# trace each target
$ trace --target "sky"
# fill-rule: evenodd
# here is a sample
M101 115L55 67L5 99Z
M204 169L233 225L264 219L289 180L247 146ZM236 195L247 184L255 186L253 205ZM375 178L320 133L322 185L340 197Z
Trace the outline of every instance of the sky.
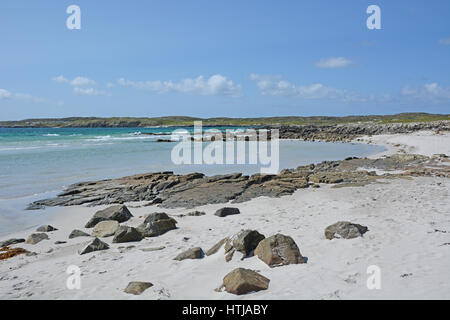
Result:
M15 120L33 118L80 116L116 116L149 117L176 115L207 117L241 117L390 114L408 112L450 113L450 0L369 0L306 0L178 0L125 1L101 0L49 0L45 1L1 0L0 5L0 120ZM77 5L81 11L81 29L68 29L66 21L71 15L65 11L72 5ZM380 9L381 29L368 29L369 5L377 5Z

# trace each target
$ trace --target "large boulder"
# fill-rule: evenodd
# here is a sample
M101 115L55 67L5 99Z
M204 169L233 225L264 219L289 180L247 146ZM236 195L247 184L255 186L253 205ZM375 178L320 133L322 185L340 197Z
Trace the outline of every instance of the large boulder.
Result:
M79 237L89 237L90 235L82 231L76 229L72 231L69 236L69 239L71 239Z
M58 230L59 229L57 229L50 225L44 225L42 226L41 226L35 231L40 232L50 232Z
M352 238L362 237L369 229L365 226L345 221L341 221L329 226L325 230L325 237L330 240L335 238L354 239Z
M187 259L200 259L204 257L204 253L202 249L199 247L195 247L197 248L193 248L181 253L176 257L173 259L176 260L181 261Z
M119 227L115 234L113 239L113 243L123 243L130 242L141 241L143 237L142 236L140 232L135 228L126 226L122 226L120 227Z
M234 248L238 251L244 254L245 257L249 255L252 251L256 249L261 240L262 240L266 237L255 230L243 230L236 235L231 239L233 239L232 243Z
M292 238L281 234L278 234L265 239L260 242L255 250L255 255L264 262L271 267L274 267L291 264L297 264L306 263L306 260L301 254L298 247Z
M241 268L237 268L231 272L226 275L223 280L223 285L226 291L233 294L238 295L246 294L251 292L255 292L268 289L269 284L270 280L256 272L248 269Z
M144 291L153 286L153 284L149 282L130 282L125 289L124 292L129 294L138 295L142 294Z
M113 220L119 222L119 223L127 221L133 216L125 205L115 205L99 211L95 213L93 217L89 220L85 227L88 228L93 228L97 224L102 221L109 220Z
M48 240L49 238L47 234L43 233L34 233L36 234L31 234L27 239L25 243L30 244L36 244L44 240Z
M109 249L109 245L97 238L95 238L92 242L88 243L85 247L80 250L79 253L81 255L96 251L106 250Z
M93 230L92 235L94 237L106 237L113 236L119 228L119 224L118 222L113 220L108 220L110 221L102 221L97 224L96 225Z
M240 210L237 208L225 207L220 209L215 212L215 215L219 217L225 217L229 215L233 215L240 214Z
M148 215L142 224L138 226L137 230L141 233L143 237L154 237L159 236L171 230L176 229L176 220L170 217L164 213L155 213Z
M9 239L2 242L0 242L0 248L7 247L14 244L22 243L26 241L25 239L18 239L12 238L14 239Z

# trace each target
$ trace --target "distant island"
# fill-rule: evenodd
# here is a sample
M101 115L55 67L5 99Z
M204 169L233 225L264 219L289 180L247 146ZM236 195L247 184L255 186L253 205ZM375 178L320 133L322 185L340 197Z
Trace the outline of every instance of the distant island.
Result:
M108 118L92 117L45 118L37 119L28 119L16 121L0 121L0 127L7 128L50 128L54 127L63 128L90 128L105 127L109 128L120 127L147 127L170 126L192 126L194 121L202 121L204 126L267 126L280 125L284 126L297 125L314 125L318 126L366 122L374 122L382 124L389 123L400 123L423 122L446 120L450 120L450 114L408 113L401 113L393 115L376 115L354 116L335 117L327 116L314 116L306 117L296 116L274 117L244 118L229 118L225 117L207 118L201 118L184 116L148 117L139 118L135 117L112 117Z

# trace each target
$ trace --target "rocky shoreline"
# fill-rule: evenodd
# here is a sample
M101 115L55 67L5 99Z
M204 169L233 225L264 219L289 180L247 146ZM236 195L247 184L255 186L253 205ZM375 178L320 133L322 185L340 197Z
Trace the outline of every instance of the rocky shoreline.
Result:
M279 139L298 139L308 141L345 142L352 141L362 136L366 136L390 134L403 134L421 131L447 132L450 131L450 121L442 121L403 123L392 123L384 124L371 122L330 125L320 126L316 125L306 126L265 126L264 129L279 129Z

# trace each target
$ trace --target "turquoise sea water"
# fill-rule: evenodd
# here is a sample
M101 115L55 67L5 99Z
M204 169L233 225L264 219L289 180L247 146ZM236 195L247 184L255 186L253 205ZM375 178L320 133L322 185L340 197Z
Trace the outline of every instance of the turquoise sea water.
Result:
M259 172L260 167L256 165L174 165L170 156L175 143L166 143L156 142L157 139L170 139L165 135L144 135L145 132L160 133L170 133L176 128L82 128L14 129L0 128L0 235L25 228L43 222L53 209L34 211L24 211L26 205L35 200L54 196L66 186L80 181L113 178L139 173L161 171L172 171L179 173L200 172L210 175L237 172L251 174ZM304 164L315 163L325 160L337 160L352 156L365 156L384 150L380 147L356 144L286 141L280 141L280 170L284 168L293 168Z

